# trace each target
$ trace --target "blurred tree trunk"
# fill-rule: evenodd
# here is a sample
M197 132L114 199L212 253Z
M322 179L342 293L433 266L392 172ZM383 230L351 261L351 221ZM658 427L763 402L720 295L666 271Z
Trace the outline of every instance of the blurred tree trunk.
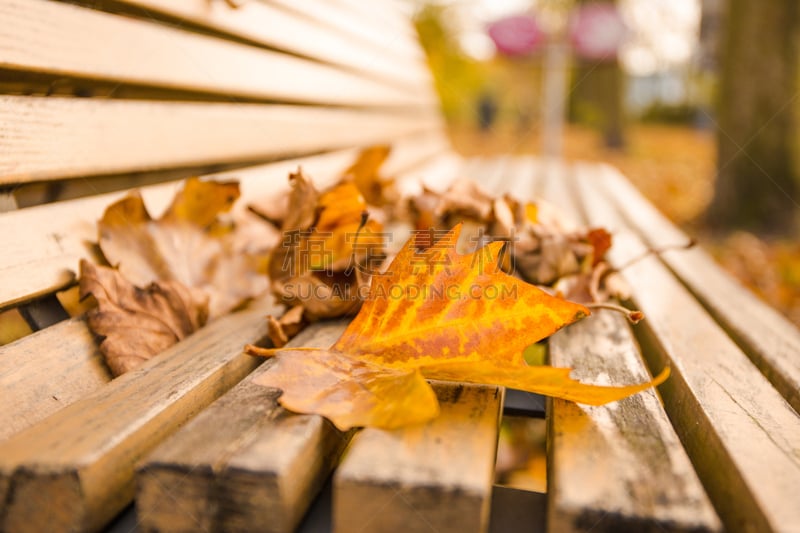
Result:
M798 74L798 31L800 27L800 5L797 0L729 0L725 23L725 33L721 49L721 75L718 105L718 175L715 194L707 214L708 224L715 229L745 228L772 234L788 234L792 232L800 209L796 168L792 152L798 147L794 119L797 106Z

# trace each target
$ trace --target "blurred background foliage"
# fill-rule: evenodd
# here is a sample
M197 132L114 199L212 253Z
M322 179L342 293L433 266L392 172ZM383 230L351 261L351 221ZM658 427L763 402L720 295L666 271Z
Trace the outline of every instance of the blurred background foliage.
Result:
M794 0L747 1L741 0L619 0L615 3L629 30L617 61L594 61L572 57L568 62L563 157L568 160L604 160L617 166L674 221L700 240L731 273L800 326L800 240L797 233L800 214L800 140L795 122L800 111L797 44L800 36L800 4ZM415 24L432 69L453 144L463 155L541 153L545 46L524 57L506 57L496 52L487 33L488 24L502 17L523 13L545 24L547 15L568 13L592 0L416 0L413 4ZM489 101L494 112L489 124L481 120L481 103Z

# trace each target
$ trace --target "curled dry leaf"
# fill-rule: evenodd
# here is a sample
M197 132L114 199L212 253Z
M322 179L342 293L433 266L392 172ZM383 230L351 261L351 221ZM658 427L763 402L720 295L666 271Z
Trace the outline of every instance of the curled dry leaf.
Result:
M289 215L282 221L283 241L271 254L268 268L272 291L283 303L294 308L301 307L303 311L298 323L353 314L357 312L367 291L369 275L384 261L384 237L382 224L366 218L367 203L354 182L344 181L321 193L316 190L306 175L300 170L290 176ZM271 322L275 334L273 339L277 345L288 340L297 329L273 318Z
M391 147L387 145L376 145L362 150L357 159L343 174L344 180L353 182L365 200L367 204L380 207L393 203L396 199L396 193L394 189L395 179L381 176L380 171L383 164L391 152Z
M267 318L268 324L268 335L274 346L282 347L293 337L299 333L308 323L304 316L304 309L302 305L293 307L277 319L270 314Z
M115 269L95 265L83 259L80 264L80 294L82 299L93 295L99 306L88 313L88 325L94 333L104 338L99 346L113 375L118 376L139 366L144 362L203 326L208 318L208 303L206 295L174 281L163 281L151 283L145 289L134 286Z
M368 299L338 341L328 350L309 349L267 350L249 347L251 353L277 357L273 367L257 379L260 384L282 389L281 403L292 411L323 414L341 429L357 426L391 428L429 420L438 410L435 397L423 378L465 381L503 385L591 404L614 401L657 384L667 378L668 370L651 382L624 387L612 387L583 384L569 378L569 370L527 365L522 357L524 348L589 313L584 306L548 295L536 287L502 272L496 265L503 243L495 242L471 254L459 255L454 248L461 230L459 225L434 245L420 252L414 240L409 240L385 273L373 276Z
M116 266L124 277L137 286L144 287L153 282L176 281L188 287L206 292L209 297L209 313L212 318L223 314L266 290L266 281L259 269L259 258L242 249L242 241L236 239L232 224L226 222L219 216L228 211L239 196L239 188L237 182L218 182L189 179L162 217L156 220L150 216L139 193L135 192L108 207L99 223L99 244L103 254L110 264Z

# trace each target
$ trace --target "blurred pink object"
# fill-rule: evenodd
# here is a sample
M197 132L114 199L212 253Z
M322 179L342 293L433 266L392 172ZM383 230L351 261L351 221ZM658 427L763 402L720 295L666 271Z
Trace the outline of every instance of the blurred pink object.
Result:
M499 52L509 56L522 56L530 54L545 40L545 36L538 26L533 16L527 15L516 15L499 20L489 25L488 30L489 35L494 42Z
M583 58L595 60L616 60L618 49L625 40L627 33L627 29L623 20L614 4L610 3L590 3L581 7L573 14L570 25L570 37L576 54Z

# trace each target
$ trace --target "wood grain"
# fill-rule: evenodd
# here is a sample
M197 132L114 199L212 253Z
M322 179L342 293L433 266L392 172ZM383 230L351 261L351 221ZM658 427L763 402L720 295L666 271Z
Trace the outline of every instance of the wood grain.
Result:
M800 508L797 504L796 490L800 485L800 418L677 278L655 257L650 256L626 268L623 273L631 286L635 303L648 317L639 326L644 354L652 368L660 368L669 361L673 374L660 388L667 412L724 526L730 531L788 531L800 527ZM615 241L610 253L611 262L619 266L647 249L614 208L601 188L602 180L585 167L578 167L577 177L581 197L590 222L603 225L614 234Z
M51 414L95 391L112 379L97 346L83 319L75 318L58 324L40 332L35 333L8 345L0 347L0 442L20 431L37 423Z
M561 400L551 400L548 419L548 480L550 488L548 502L548 527L550 531L618 531L623 530L720 531L721 525L654 390L649 390L612 404L594 407ZM614 385L624 385L652 380L627 320L622 315L609 311L597 310L594 315L555 334L549 339L549 359L552 366L576 368L572 377ZM541 195L578 223L583 222L574 192L570 168L552 168L542 180ZM595 167L586 167L587 176L595 171Z
M0 277L15 281L0 285L0 309L7 308L72 284L80 257L90 257L89 243L97 240L96 222L107 206L122 197L123 192L101 195L0 214L0 239L4 252L0 257ZM248 202L279 196L288 190L287 175L301 165L320 188L330 185L355 159L358 150L350 149L320 156L294 159L208 176L223 179L239 179L243 196L236 208L243 209ZM393 150L385 165L386 173L404 179L419 179L416 166L445 151L447 145L439 132L425 135L399 138L392 144ZM170 202L181 182L142 188L142 194L151 213L160 214ZM428 176L428 170L421 173Z
M717 265L707 252L698 246L690 250L671 251L660 255L665 262L742 348L761 371L792 406L800 414L800 352L800 331L782 315L758 298ZM612 167L604 166L601 171L614 195L610 199L620 210L627 221L650 246L656 248L688 242L688 237L673 225Z
M366 35L358 28L332 26L313 16L315 5L310 5L297 8L277 5L272 2L248 1L233 10L224 1L194 0L102 0L100 4L115 9L122 7L143 18L154 18L165 15L223 35L235 37L257 45L281 50L336 65L377 78L395 82L406 86L419 87L420 82L430 84L431 75L414 45L399 49L388 47L382 38L369 30ZM297 38L310 35L314 38Z
M566 532L591 530L611 532L625 530L720 531L720 523L667 417L655 391L650 390L614 403L597 407L585 406L562 400L553 400L549 411L548 526L550 531ZM631 384L651 379L626 319L617 313L599 310L592 316L559 332L550 339L550 365L561 367L574 367L573 377L589 382L598 380L604 384Z
M294 415L277 406L279 391L252 382L259 375L268 371L271 365L268 361L160 446L144 461L137 474L137 506L141 527L146 531L172 532L196 530L213 531L250 531L289 532L294 530L335 465L350 436L337 431L331 423L317 415ZM312 325L291 341L289 346L329 347L344 331L346 320Z
M485 531L488 523L499 420L503 391L497 387L439 382L434 386L441 405L441 416L428 423L390 431L367 428L355 436L346 456L334 476L334 530L338 532L361 531L419 531L458 532Z
M4 531L96 531L131 501L134 493L134 465L160 442L254 369L258 361L242 353L243 343L259 341L266 333L265 314L278 311L270 302L257 302L247 310L220 318L146 363L141 368L119 377L107 385L0 444L0 529Z
M47 0L6 0L0 7L0 49L5 50L0 60L0 67L53 75L224 95L233 102L238 98L336 105L400 107L430 107L433 103L433 92L421 90L427 85L418 85L415 90L395 86L313 61L188 32L161 25Z
M99 100L60 98L0 96L0 184L5 184L183 166L255 161L391 141L405 135L433 131L441 124L440 119L433 116L255 104L189 103Z

